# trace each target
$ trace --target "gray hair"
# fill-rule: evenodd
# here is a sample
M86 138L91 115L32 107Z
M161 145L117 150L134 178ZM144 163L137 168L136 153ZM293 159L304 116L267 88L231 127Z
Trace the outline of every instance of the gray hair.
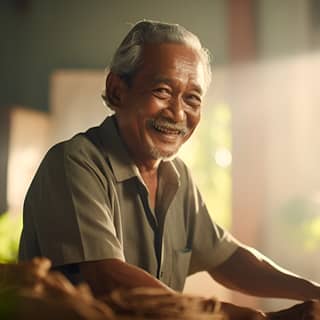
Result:
M203 47L198 37L180 25L147 20L143 20L136 23L126 36L116 51L111 62L109 71L117 75L129 84L143 62L141 58L143 45L153 43L179 43L194 49L198 52L204 67L205 77L205 90L207 89L211 81L212 74L211 76L210 54L208 50ZM104 91L102 97L106 104L110 106L107 96Z

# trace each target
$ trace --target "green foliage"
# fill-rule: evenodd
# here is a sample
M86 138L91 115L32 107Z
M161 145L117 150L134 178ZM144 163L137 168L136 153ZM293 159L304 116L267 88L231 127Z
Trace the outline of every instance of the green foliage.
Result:
M230 165L223 166L216 161L215 154L220 150L224 150L231 155L231 113L228 105L221 103L210 107L204 110L204 114L199 127L191 138L183 147L179 153L179 155L188 165L191 170L193 177L199 188L210 213L216 222L227 228L231 227L231 170Z
M8 213L0 214L0 262L15 262L17 259L19 240L21 232L22 226L22 222L20 217L13 216Z
M298 250L309 252L315 252L319 250L320 244L320 227L319 206L307 197L302 195L301 195L290 198L279 211L279 223L278 227L290 242L294 244Z

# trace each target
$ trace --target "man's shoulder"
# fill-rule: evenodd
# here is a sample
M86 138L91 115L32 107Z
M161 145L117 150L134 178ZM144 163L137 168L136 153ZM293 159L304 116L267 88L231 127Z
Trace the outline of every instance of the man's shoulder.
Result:
M82 132L75 135L71 138L58 143L52 146L47 153L46 158L54 158L58 157L83 159L84 158L91 158L102 157L101 153L98 149L96 145L92 142L85 132ZM93 132L98 131L99 127L95 127L90 129L92 133Z
M96 146L94 144L88 137L85 132L83 132L77 134L70 139L63 142L62 143L65 150L65 153L70 154L75 154L82 153L86 154L87 153L96 152L97 150ZM92 130L97 131L97 128L93 128L89 129Z

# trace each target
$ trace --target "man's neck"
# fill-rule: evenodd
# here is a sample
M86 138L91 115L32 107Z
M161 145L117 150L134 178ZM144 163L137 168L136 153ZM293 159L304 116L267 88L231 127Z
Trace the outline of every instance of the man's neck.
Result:
M138 166L139 171L144 182L147 188L149 194L149 198L150 206L154 209L155 209L156 203L156 198L158 186L158 166L155 167L151 169L150 168L146 169L145 167L141 170Z

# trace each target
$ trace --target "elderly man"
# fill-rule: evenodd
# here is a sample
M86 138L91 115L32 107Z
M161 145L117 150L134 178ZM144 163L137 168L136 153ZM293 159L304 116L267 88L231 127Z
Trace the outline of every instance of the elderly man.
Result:
M26 197L24 209L24 224L20 247L20 259L25 260L39 255L50 258L55 268L61 271L73 282L87 281L97 297L115 288L133 288L142 286L159 287L181 291L189 274L205 270L217 281L230 288L252 295L306 300L320 297L319 285L285 271L233 238L228 232L213 222L185 164L179 159L174 157L182 144L189 139L200 120L202 101L211 79L209 55L195 35L180 26L149 21L143 21L136 24L127 35L114 55L106 82L105 101L115 111L102 124L55 146L47 153L34 178ZM277 318L279 313L267 314L223 303L224 310L232 319ZM316 319L318 306L317 302L310 302L289 310L291 320L300 318L302 313Z

